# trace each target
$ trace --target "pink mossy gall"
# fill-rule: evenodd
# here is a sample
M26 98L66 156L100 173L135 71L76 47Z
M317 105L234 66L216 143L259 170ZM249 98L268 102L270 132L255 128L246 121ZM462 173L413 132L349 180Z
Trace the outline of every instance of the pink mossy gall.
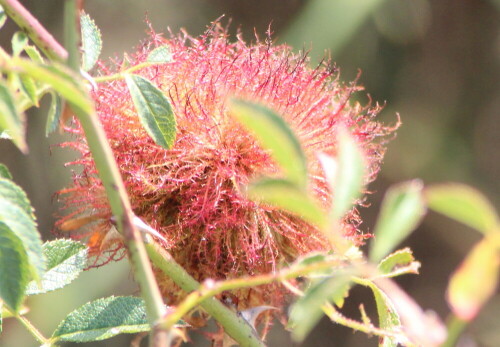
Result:
M269 273L311 251L329 250L329 244L317 229L296 216L271 206L250 201L240 189L252 180L264 175L279 176L280 170L269 154L228 112L229 98L237 97L267 105L281 115L298 137L307 157L311 192L327 209L331 196L317 157L320 152L336 157L337 148L336 131L339 127L348 127L365 155L368 168L367 183L374 179L379 169L388 136L394 129L374 121L380 106L363 106L349 99L352 94L362 89L354 83L345 85L339 81L337 70L326 61L311 69L306 53L295 54L286 46L273 44L269 39L250 45L239 38L233 42L228 41L227 30L215 25L202 36L194 38L184 33L167 39L151 31L150 39L124 60L100 65L99 73L105 76L144 62L153 48L166 45L172 54L172 62L144 67L134 72L152 81L170 101L177 121L177 136L172 149L165 149L155 144L140 124L125 81L115 80L100 84L92 93L98 115L110 143L130 197L134 213L164 236L169 253L197 280L235 278L240 276ZM82 166L82 171L74 175L73 184L59 193L64 215L57 223L61 230L69 230L72 237L85 240L97 265L122 256L122 244L110 241L108 233L112 228L110 209L81 127L76 121L67 129L76 139L63 145L76 149L81 155L79 159L68 164ZM239 310L259 305L281 305L283 297L280 285L274 284L236 292ZM343 221L343 234L359 244L367 237L358 230L360 221L355 207ZM163 294L175 303L180 293L167 277L158 272L158 278Z

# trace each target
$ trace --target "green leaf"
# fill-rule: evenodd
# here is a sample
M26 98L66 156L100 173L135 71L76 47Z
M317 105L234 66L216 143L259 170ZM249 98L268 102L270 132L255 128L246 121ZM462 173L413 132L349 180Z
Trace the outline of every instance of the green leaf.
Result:
M0 177L3 178L10 179L10 181L13 177L10 172L8 168L3 164L0 163Z
M3 329L3 301L0 300L0 334L2 333ZM1 17L1 13L0 15ZM0 26L1 28L1 24Z
M0 4L0 29L2 28L6 21L7 17L7 15L6 15L4 10L2 6Z
M49 85L65 99L83 112L91 115L94 111L93 104L81 80L80 76L76 74L65 66L52 61L51 65L46 65L35 63L30 60L21 58L13 58L11 61L12 68L14 68L38 81L43 82Z
M0 297L13 311L17 312L20 308L24 298L24 294L26 286L29 280L29 274L28 257L21 241L11 229L5 224L0 221Z
M12 46L13 56L19 56L20 54L28 43L28 37L25 32L21 31L19 31L15 33L14 34L11 41L12 41Z
M331 299L332 303L336 306L340 308L342 308L345 302L345 300L348 296L351 289L353 285L353 283L349 281L349 282L344 283L343 286L336 291L334 296Z
M397 332L402 329L401 320L392 302L388 296L372 282L368 280L361 280L359 279L355 281L362 285L369 287L372 291L374 295L376 304L379 322L379 327L384 330ZM394 338L384 337L379 340L379 347L397 347L398 343Z
M387 192L383 201L381 209L374 231L375 237L371 244L370 259L373 262L377 262L384 257L390 252L406 237L417 227L425 212L425 206L422 194L422 182L417 180L407 182L391 187Z
M284 32L280 34L280 40L287 43L292 47L299 47L303 46L304 42L310 42L314 37L314 49L310 51L311 61L318 61L324 57L324 53L326 49L332 52L334 59L341 53L347 44L355 40L355 35L359 32L361 27L367 23L372 13L384 0L337 0L333 1L325 0L309 1L302 11L298 12L292 25Z
M168 45L165 45L158 47L151 51L148 56L147 58L147 62L154 63L164 63L171 62L172 60L172 54Z
M295 269L300 269L312 265L316 263L321 263L331 259L328 254L324 253L318 253L314 252L306 255L298 259L293 263L292 267ZM332 276L334 270L332 267L328 269L324 269L308 272L306 277L310 279L317 278L321 278L328 277Z
M51 91L50 93L51 97L51 101L47 119L45 133L47 137L58 128L59 123L62 112L62 100L55 92Z
M284 171L288 180L295 183L301 188L305 188L307 181L307 165L305 155L297 138L286 122L277 114L272 110L262 105L238 99L233 99L230 103L228 112L244 125L247 129L251 131L260 143L263 148L270 150L274 159Z
M386 277L393 277L405 274L417 274L421 264L418 262L416 262L412 252L410 248L406 248L398 250L392 253L386 257L379 263L378 268L381 274L382 274Z
M321 229L324 229L327 223L327 219L320 206L301 189L291 182L283 179L264 178L251 184L248 188L248 194L251 199L256 200L260 202L269 204L285 210L302 218L306 221L317 226Z
M483 233L487 233L495 229L499 224L499 219L495 209L485 196L471 187L465 185L453 183L432 186L425 189L425 195L429 208L467 225Z
M148 331L150 328L147 320L144 302L141 298L133 297L116 297L113 296L101 299L85 304L68 315L61 323L52 335L53 338L64 341L83 342L97 341L106 339L122 333L134 333ZM182 325L186 325L183 321L178 323Z
M99 299L84 305L72 312L62 321L53 334L52 337L58 340L78 342L87 342L107 339L122 333L134 333L146 331L150 329L147 319L144 302L141 298L133 297L116 297L112 296L107 298Z
M478 243L474 247L459 267L453 274L448 285L447 295L447 299L455 315L465 321L471 321L476 317L482 307L496 292L498 285L498 281L500 266L500 234L496 233L490 233Z
M43 253L46 259L47 270L41 279L40 285L34 281L30 282L26 291L26 295L31 295L44 293L58 289L63 287L70 283L79 276L80 272L83 271L87 264L87 255L88 251L86 246L80 243L70 240L61 239L49 242L43 244Z
M174 143L176 135L176 120L173 111L167 98L159 89L148 80L140 76L127 74L125 78L141 123L147 132L157 145L167 149L171 148Z
M290 313L290 318L292 329L292 337L294 341L301 342L305 339L310 332L319 321L323 315L323 311L322 307L326 303L339 300L345 293L345 288L350 285L351 277L349 274L340 274L335 276L320 280L315 283L291 306Z
M15 103L12 93L4 82L0 79L0 134L2 131L6 132L9 137L23 153L27 153L28 149L25 139L24 114L18 112Z
M300 267L304 266L308 266L313 264L318 263L324 262L328 260L328 254L322 253L318 253L314 252L314 253L307 254L304 256L300 258L295 262L296 266Z
M80 16L81 35L83 50L82 63L82 67L84 71L88 71L92 69L97 61L101 52L102 48L102 44L101 33L99 29L95 23L88 14L84 13Z
M334 158L330 158L323 154L320 158L323 167L334 197L332 204L332 216L334 220L339 220L351 209L357 198L361 195L361 191L364 183L365 167L364 155L356 142L346 129L340 129L338 133L338 155L336 165L326 163Z
M42 56L36 47L31 45L27 45L24 49L27 54L31 59L33 62L42 64L43 62L44 64L44 60Z
M29 200L25 192L17 185L9 179L4 178L0 177L0 199L4 199L15 205L19 206L27 215L34 219L33 209Z
M25 75L18 75L19 79L19 81L20 89L25 96L29 99L34 106L39 107L39 105L37 93L37 88L36 84L33 79Z
M0 222L2 222L21 240L28 257L30 268L31 277L36 280L40 279L44 272L45 268L45 262L42 251L42 244L40 236L36 228L36 224L31 215L26 212L20 205L7 199L0 197Z

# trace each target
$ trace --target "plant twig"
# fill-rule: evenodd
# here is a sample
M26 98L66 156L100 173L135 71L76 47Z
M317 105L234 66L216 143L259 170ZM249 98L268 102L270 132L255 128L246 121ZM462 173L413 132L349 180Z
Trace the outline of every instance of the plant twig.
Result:
M135 277L141 289L141 295L145 301L149 322L151 326L150 341L150 346L169 346L168 332L159 327L157 323L165 316L167 312L165 307L143 243L141 234L133 222L133 212L120 174L117 165L103 129L94 112L89 113L74 109L85 133L88 145L91 151L102 182L109 200L112 212L116 219L117 225L123 236ZM69 54L68 63L73 70L78 70L79 59L78 48L78 13L76 0L66 0L64 14L66 46Z
M16 0L0 0L0 4L8 16L16 22L16 23L44 53L50 60L64 61L68 58L68 53L40 23L31 13Z
M462 320L455 315L452 314L448 319L447 326L448 335L446 341L440 347L451 347L456 346L458 340L461 334L467 325L466 321Z
M191 292L177 308L165 318L162 324L166 328L170 328L187 313L200 304L203 306L203 301L225 291L238 289L256 286L284 280L291 279L318 271L331 269L339 264L339 260L314 263L310 265L298 267L291 267L283 270L277 273L272 273L260 275L243 277L229 280L216 282L212 281L207 281L199 286L195 291Z
M352 329L358 331L362 332L368 335L373 335L381 337L387 337L395 339L399 341L407 340L405 337L403 333L397 333L379 328L371 324L368 324L346 317L340 312L331 304L324 304L323 307L323 311L327 317L331 320L336 323ZM406 341L406 346L415 346L408 341Z
M123 79L125 75L139 70L150 66L162 64L163 63L155 62L144 62L139 64L138 64L120 72L110 75L96 77L92 78L95 83L100 83Z
M84 131L102 182L107 194L113 214L116 218L118 229L124 237L126 246L129 254L135 277L140 286L142 295L145 301L149 320L154 336L160 331L156 325L159 320L165 316L167 312L162 300L142 239L141 235L133 223L133 214L129 200L122 180L108 142L106 138L103 130L95 114L89 114L75 110L77 114ZM157 346L164 346L160 342ZM158 336L153 339L157 340Z
M250 326L246 320L241 316L232 311L215 298L209 297L202 301L200 305L222 326L227 334L242 346L255 347L262 347L266 345L256 336L254 328ZM183 267L179 265L163 247L155 242L145 244L150 258L154 265L160 269L166 274L182 289L186 292L192 292L200 289L200 283L188 274Z
M340 261L339 259L314 263L309 265L297 267L292 266L277 273L273 273L255 276L244 277L230 280L214 282L207 281L201 285L188 274L171 257L166 251L161 250L161 246L147 244L146 246L153 262L176 282L181 288L190 293L176 309L166 317L162 324L166 328L171 328L186 314L198 305L200 305L216 319L222 324L219 320L220 316L213 314L207 306L208 300L216 300L212 297L227 290L232 290L256 286L278 281L283 281L295 278L316 272L331 269L339 265ZM389 337L397 339L401 341L405 339L403 334L389 331L345 317L330 304L325 304L322 309L328 317L333 321L344 326L366 333L382 337ZM227 327L223 325L227 333ZM411 345L409 341L406 342Z
M78 46L79 44L79 15L77 9L77 5L76 0L65 0L64 5L64 44L67 50L68 54L67 60L66 64L75 71L79 71L80 57Z
M24 316L20 315L14 315L15 318L22 324L26 327L26 328L34 337L39 343L45 346L51 346L52 344L49 339L45 338L41 332Z

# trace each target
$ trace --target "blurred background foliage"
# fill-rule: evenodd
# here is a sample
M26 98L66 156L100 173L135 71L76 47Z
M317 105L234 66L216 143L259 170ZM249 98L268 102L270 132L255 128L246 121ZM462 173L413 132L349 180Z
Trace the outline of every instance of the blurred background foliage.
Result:
M240 28L246 41L255 41L255 33L263 39L270 27L275 41L310 51L311 67L324 58L331 58L341 68L341 80L351 81L362 71L359 81L374 101L387 104L380 118L388 124L396 123L396 113L400 114L403 122L396 139L390 143L380 177L371 185L370 208L364 210L364 231L372 230L381 198L389 184L417 177L424 179L426 184L445 181L460 181L479 188L498 206L500 192L500 0L206 0L120 1L86 0L85 7L103 32L104 50L102 57L119 56L134 49L145 36L147 16L157 32L166 32L169 28L175 33L184 28L193 36L201 34L209 23L224 14L223 22L231 21L231 33ZM62 135L43 137L47 105L46 99L39 112L30 111L28 125L29 155L24 156L8 141L0 141L0 161L9 166L17 182L24 187L35 206L40 228L46 239L50 239L57 207L52 195L71 181L69 170L62 165L75 154L53 145L65 140ZM397 280L424 308L436 310L443 319L448 312L444 296L448 277L479 236L468 228L431 213L405 244L410 246L423 264L420 275ZM30 299L31 319L47 335L68 312L89 300L112 294L137 294L126 261L85 273L78 281L62 291ZM496 295L468 331L460 346L497 346L500 339L500 296ZM324 320L302 346L377 346L377 340L335 325ZM62 39L62 0L29 1L22 2L58 39ZM0 340L0 346L36 346L35 342L17 322L6 321ZM371 300L369 291L355 289L345 309L352 317L359 318L358 304ZM268 338L269 346L294 345L278 325ZM10 36L17 29L9 20L0 37L2 47L10 48ZM124 336L92 345L107 346L129 344L130 336ZM200 335L195 333L193 343L200 346ZM364 103L369 99L361 94L357 97Z

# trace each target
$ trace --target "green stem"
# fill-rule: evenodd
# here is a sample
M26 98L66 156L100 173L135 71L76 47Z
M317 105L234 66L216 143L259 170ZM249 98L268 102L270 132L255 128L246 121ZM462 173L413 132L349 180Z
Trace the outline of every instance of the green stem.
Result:
M235 340L240 346L257 347L262 347L266 345L256 336L255 331L243 318L232 311L215 298L211 297L201 302L201 306L224 328L225 332ZM200 283L188 274L183 267L179 265L165 249L160 245L156 243L147 243L146 248L150 258L155 266L162 270L166 274L182 289L188 293L200 289Z
M320 271L338 267L340 260L325 261L298 267L291 267L274 274L267 274L256 276L246 277L212 283L209 282L201 285L188 274L174 261L170 255L159 246L147 244L146 247L153 262L157 266L173 279L181 288L190 293L186 299L171 313L166 317L162 324L166 328L171 328L186 314L196 306L200 305L223 325L224 329L228 332L228 327L224 326L218 316L214 313L209 311L210 307L207 307L208 300L216 300L212 297L227 290L232 290L256 286L278 281L282 281L295 278ZM403 339L403 335L378 328L370 324L367 324L350 319L344 316L331 305L327 304L323 308L326 315L333 321L337 323L362 332L382 337L387 337ZM243 345L245 341L237 340L236 337L231 335L237 342Z
M381 337L387 337L395 339L400 341L406 339L403 333L398 334L394 332L381 329L374 326L370 324L363 323L343 316L340 312L336 310L334 306L330 304L326 304L323 306L323 310L327 317L331 320L336 323L352 329L358 331L362 332L368 335L373 335ZM407 342L406 346L414 346Z
M126 246L129 254L135 277L141 288L142 296L145 300L149 321L152 327L152 331L155 336L161 332L156 328L156 323L165 316L167 312L162 300L141 236L133 222L133 215L129 200L122 180L108 142L97 118L94 114L87 114L83 112L77 112L81 124L84 131L102 182L107 194L113 214L116 218L118 228L124 237ZM156 336L153 340L158 340Z
M17 315L13 315L18 321L24 325L26 329L30 332L39 343L45 346L52 346L52 344L49 339L45 338L41 332L24 316Z
M96 166L107 195L113 214L116 218L118 229L123 235L134 273L135 277L139 284L142 296L145 301L149 322L151 326L150 346L167 346L168 336L167 332L157 326L157 322L165 316L167 312L142 241L142 237L133 222L133 213L124 185L111 149L101 125L94 112L84 112L78 108L73 107L83 129ZM65 13L65 28L70 67L77 71L79 60L78 54L77 21L78 15L77 11L76 0L66 0Z
M78 13L76 0L65 0L64 7L64 43L68 53L67 65L75 71L79 71L79 67L80 59L78 45L79 47L79 17Z
M291 267L275 273L240 278L217 282L208 282L201 285L193 279L164 251L159 250L151 251L149 247L160 247L147 245L150 256L155 265L161 269L186 291L191 292L188 296L176 309L165 318L161 325L169 329L180 319L197 305L202 305L216 320L220 318L212 313L204 306L209 298L226 291L261 285L279 281L283 281L330 269L338 268L341 262L341 258L328 261L319 262L304 266ZM389 294L397 297L396 301L399 310L403 306L412 312L410 316L420 319L424 319L424 314L415 302L407 295L391 280L379 276L377 271L370 265L362 261L350 260L357 273L367 278L373 278L375 282ZM404 340L404 335L384 330L368 324L344 317L330 305L324 305L324 311L331 320L350 328L369 334L385 337L395 338L399 340ZM365 285L368 280L356 277L352 277L354 282ZM412 342L408 341L408 346L413 346ZM159 255L151 254L156 251ZM177 267L181 268L178 272Z
M448 333L446 341L440 347L451 347L456 346L457 342L463 331L467 325L467 322L463 320L452 314L448 319L447 325L447 329Z
M122 79L124 78L125 74L128 74L150 66L161 64L162 63L154 62L144 62L139 64L138 64L118 73L117 73L110 75L98 77L96 77L92 80L97 83L100 83L112 81Z
M24 31L25 31L30 38L44 53L49 59L59 61L64 61L68 58L68 53L40 23L37 19L16 0L0 0L0 4L4 9L7 15Z
M170 330L180 320L186 315L194 308L202 303L207 298L203 293L204 286L202 285L200 289L192 292L176 307L174 311L167 315L164 320L161 324L165 329Z
M320 262L306 266L293 268L284 269L278 273L273 273L261 275L245 277L223 281L215 282L208 282L201 285L197 283L198 289L189 294L180 305L177 306L175 311L169 314L165 319L162 324L165 328L171 328L179 320L190 311L205 300L225 291L251 287L294 278L323 270L327 270L339 264L339 260Z

